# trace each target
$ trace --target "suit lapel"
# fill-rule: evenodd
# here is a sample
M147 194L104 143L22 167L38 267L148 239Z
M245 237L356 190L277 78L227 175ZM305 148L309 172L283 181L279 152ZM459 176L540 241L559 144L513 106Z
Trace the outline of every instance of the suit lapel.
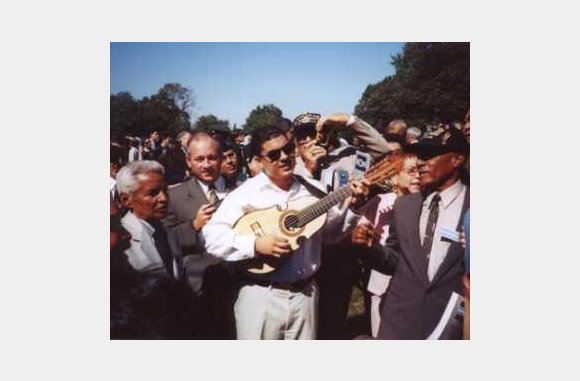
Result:
M457 261L462 259L464 251L463 246L459 243L453 242L449 247L445 258L439 268L432 281L432 284L434 284L454 265ZM469 208L470 204L469 187L466 188L465 196L461 212L461 217L456 228L457 232L458 231L462 230L463 218L465 214Z
M202 204L206 204L210 202L209 201L206 196L203 190L199 184L197 179L193 176L188 183L188 197L191 198L198 200L204 200L200 203Z

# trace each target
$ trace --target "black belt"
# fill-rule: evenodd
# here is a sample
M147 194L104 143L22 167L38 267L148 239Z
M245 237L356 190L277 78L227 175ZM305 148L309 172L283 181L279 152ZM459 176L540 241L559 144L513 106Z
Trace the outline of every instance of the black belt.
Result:
M255 285L259 285L265 287L271 287L273 288L287 290L295 292L301 290L311 283L313 276L296 282L289 283L285 282L275 282L264 280L251 279L245 278L244 280L246 284Z

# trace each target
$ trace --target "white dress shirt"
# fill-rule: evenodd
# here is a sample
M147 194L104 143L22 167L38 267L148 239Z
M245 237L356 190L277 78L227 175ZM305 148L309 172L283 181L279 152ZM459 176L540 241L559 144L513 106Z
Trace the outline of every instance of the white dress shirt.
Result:
M275 205L282 205L295 198L311 195L305 186L295 181L288 191L282 190L270 181L266 174L262 173L248 180L229 194L207 224L202 230L202 234L207 252L228 261L236 261L255 257L254 245L257 238L253 235L239 235L232 228L236 221L245 214L254 210L268 208ZM336 206L329 210L325 226L311 237L306 243L289 256L275 272L258 276L251 274L255 278L278 282L292 283L306 279L314 274L320 266L320 258L321 242L337 242L354 227L360 216L353 213L347 208L341 210Z
M434 234L428 267L428 279L432 280L446 256L450 243L448 240L442 240L442 236L440 230L443 226L456 231L461 216L461 212L466 194L466 187L459 179L455 184L439 193L441 198L439 202L439 212ZM429 208L431 201L437 192L432 192L423 202L420 220L420 231L421 243L423 244L426 234L425 233L430 210Z
M225 179L221 176L220 175L214 183L216 189L216 193L217 195L219 200L222 200L225 196L227 192L226 193L226 188ZM202 189L208 200L210 199L210 190L208 185L198 179L196 179L196 180Z
M156 247L153 235L155 229L148 223L144 220L138 218L132 212L128 212L121 220L123 226L131 235L131 247L125 251L129 262L134 269L140 272L163 274L167 273L162 259Z

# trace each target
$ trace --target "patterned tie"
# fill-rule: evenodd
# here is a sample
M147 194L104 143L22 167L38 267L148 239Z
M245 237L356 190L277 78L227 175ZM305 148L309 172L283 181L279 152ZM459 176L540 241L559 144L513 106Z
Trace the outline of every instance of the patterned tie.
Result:
M429 263L431 250L436 226L439 212L439 202L441 199L440 195L437 192L432 199L429 207L430 211L428 218L423 245L422 249L426 255L427 263Z
M209 187L209 196L208 200L210 204L212 204L216 203L219 199L217 195L216 188L214 184L211 184Z

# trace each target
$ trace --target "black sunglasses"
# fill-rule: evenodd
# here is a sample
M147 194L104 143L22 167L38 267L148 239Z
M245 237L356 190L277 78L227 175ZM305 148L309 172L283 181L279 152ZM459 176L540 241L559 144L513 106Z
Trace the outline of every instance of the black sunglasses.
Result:
M268 157L270 161L274 162L280 159L282 150L287 156L294 155L295 153L295 144L292 142L288 142L285 146L279 149L274 150L270 151L265 155L261 155L265 157L267 156Z

